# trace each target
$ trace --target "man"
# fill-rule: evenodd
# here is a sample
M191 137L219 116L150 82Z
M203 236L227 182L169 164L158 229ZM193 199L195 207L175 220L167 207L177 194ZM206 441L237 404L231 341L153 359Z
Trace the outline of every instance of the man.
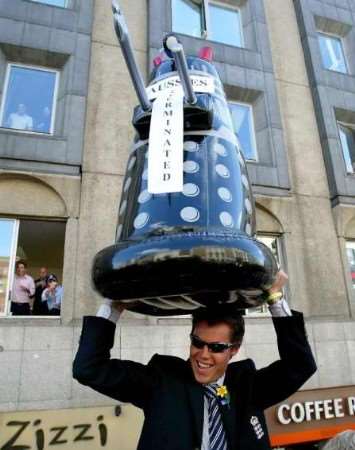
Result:
M47 278L47 283L45 288L42 294L42 302L46 304L48 309L48 314L54 316L59 316L60 314L62 300L63 294L63 287L58 284L58 280L55 274L50 274Z
M31 315L31 311L33 306L33 297L35 293L35 286L34 281L32 277L26 274L26 270L27 266L24 261L18 260L15 265L15 276L12 290L11 299L11 309L12 315Z
M33 127L33 121L32 117L27 114L26 113L26 106L22 103L18 105L18 107L17 112L13 113L11 113L8 120L8 124L9 128L12 128L20 130L25 130L32 131Z
M46 287L48 274L48 268L44 266L39 269L39 278L35 280L35 294L33 310L33 315L48 315L48 308L46 302L42 302L42 293Z
M155 355L146 366L135 362L110 359L110 350L113 345L115 326L113 322L124 308L120 305L103 304L98 313L99 317L85 317L79 348L74 364L73 376L84 384L119 401L129 402L144 410L145 419L138 447L139 450L262 450L270 449L269 441L263 410L283 400L296 391L315 372L316 366L305 333L302 313L291 312L282 296L281 290L288 276L280 271L269 293L270 308L278 340L280 360L258 371L251 359L229 364L230 359L238 352L244 333L244 322L242 316L235 316L230 305L222 306L213 310L201 309L193 315L190 352L188 362L176 357Z

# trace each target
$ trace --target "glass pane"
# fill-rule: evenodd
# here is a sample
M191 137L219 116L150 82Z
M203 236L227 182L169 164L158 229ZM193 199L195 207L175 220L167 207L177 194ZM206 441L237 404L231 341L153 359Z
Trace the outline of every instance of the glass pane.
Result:
M318 35L318 39L320 47L321 55L324 68L338 72L347 73L347 70L341 41L339 38L322 35Z
M231 112L234 129L237 134L241 144L244 157L248 160L256 160L257 158L253 120L251 107L247 105L240 104L236 103L229 103L230 108Z
M238 10L226 8L217 5L211 4L209 6L209 21L208 38L211 40L235 46L241 47L243 46L239 12Z
M352 281L352 287L355 288L355 242L347 242L346 245L346 249L349 267L350 272Z
M346 167L348 173L354 173L355 153L355 147L354 132L352 129L339 124L338 126L339 130L339 133L343 155Z
M58 315L60 306L54 308L52 303L48 305L47 302L42 302L42 295L46 285L45 279L47 274L54 274L58 281L59 285L58 289L62 289L62 280L64 253L65 229L66 225L64 222L33 220L21 220L20 223L18 236L17 255L18 259L21 259L27 262L27 274L35 280L36 288L33 309L33 315L39 316L46 315Z
M51 124L53 112L56 77L57 73L48 71L11 65L3 113L1 126L14 129L25 130L47 133L51 133Z
M202 37L203 32L204 28L203 23L203 16L202 3L198 1L186 0L172 0L172 28L174 32L186 34L197 37Z
M67 1L68 0L31 0L40 3L56 6L62 7L66 7Z
M9 285L9 272L10 266L11 252L13 237L15 226L15 220L9 220L1 219L0 222L0 314L5 312L7 293Z

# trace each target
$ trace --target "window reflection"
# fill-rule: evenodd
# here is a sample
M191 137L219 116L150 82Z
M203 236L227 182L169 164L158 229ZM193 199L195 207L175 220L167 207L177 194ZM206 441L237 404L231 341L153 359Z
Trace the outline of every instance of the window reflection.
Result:
M206 39L234 46L244 47L240 10L234 7L230 7L207 1L199 0L172 0L172 31ZM204 10L208 7L208 11Z
M355 288L355 242L349 240L346 244L346 249L349 267L352 283L352 287Z
M238 10L224 7L211 3L209 6L209 14L210 26L208 35L211 40L235 46L241 47L243 46L241 29L241 24Z
M267 235L257 234L257 240L261 242L267 246L271 251L276 260L278 267L284 270L283 267L284 265L282 260L281 241L280 236L276 235ZM247 310L247 315L255 314L257 315L261 313L265 314L269 314L268 306L265 304L259 307ZM287 292L288 291L284 290L284 296L287 297Z
M237 134L241 144L243 154L246 160L250 160L257 161L257 155L255 138L254 123L253 121L252 106L240 103L236 103L232 102L234 103L229 103L233 124L234 129Z
M13 129L27 131L33 131L41 133L53 133L53 117L55 105L56 85L58 72L25 66L9 65L8 77L5 89L4 100L1 117L1 126Z
M11 265L13 243L16 225L15 220L7 219L0 219L0 315L5 313L7 302L9 290L10 271Z
M54 6L65 7L67 6L67 0L31 0L34 2L46 4Z
M203 35L204 26L203 11L202 2L198 0L172 0L172 28L174 32L182 33L197 37L202 37Z
M341 39L339 38L322 34L318 34L318 39L321 53L322 61L324 68L335 71L343 73L347 73L347 69Z
M354 130L350 127L338 123L339 134L340 138L343 155L346 167L347 173L354 173L355 155L355 147Z

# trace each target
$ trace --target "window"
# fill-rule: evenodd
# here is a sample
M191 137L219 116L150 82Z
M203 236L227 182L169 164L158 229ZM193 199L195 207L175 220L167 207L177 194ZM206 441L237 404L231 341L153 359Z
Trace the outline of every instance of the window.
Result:
M355 148L354 129L349 126L343 124L338 122L338 127L342 150L347 172L348 173L354 173L355 155Z
M15 263L19 260L23 261L27 264L26 273L35 280L38 279L41 268L48 268L48 274L55 274L60 285L62 277L64 252L65 223L56 221L28 220L21 220L6 218L0 218L0 316L11 316L11 300L14 300ZM39 288L34 299L34 315L53 315L45 308L46 302L42 306L41 297Z
M197 37L202 37L205 28L204 21L203 7L201 1L187 0L172 0L172 25L173 31L180 33L187 34Z
M13 64L9 64L6 76L3 99L1 108L0 123L1 127L30 132L52 134L54 126L56 99L59 74L57 71L43 68Z
M46 4L54 6L62 7L66 7L68 2L67 0L30 0L34 2Z
M276 235L257 235L257 239L268 247L272 252L278 264L278 268L284 268L284 264L282 254L282 244L280 236ZM247 315L264 313L262 314L269 314L268 308L266 304L265 304L257 308L250 309L246 311ZM285 297L287 297L287 292L284 292Z
M204 0L172 0L172 28L174 32L186 34L197 37L204 38L217 42L234 46L243 47L244 45L240 13L240 9L225 4Z
M246 160L253 161L257 161L257 155L255 135L253 115L252 107L247 104L233 102L229 102L229 105L231 113L233 124L234 129L239 138L244 156Z
M323 67L330 70L343 73L348 73L341 39L337 37L329 35L323 34L318 34L318 38L320 49L322 59Z
M218 4L210 3L209 6L209 30L208 37L210 40L238 47L243 47L243 39L241 27L240 13L238 9L222 6Z
M355 241L347 241L346 244L346 250L351 278L352 282L352 286L355 290Z

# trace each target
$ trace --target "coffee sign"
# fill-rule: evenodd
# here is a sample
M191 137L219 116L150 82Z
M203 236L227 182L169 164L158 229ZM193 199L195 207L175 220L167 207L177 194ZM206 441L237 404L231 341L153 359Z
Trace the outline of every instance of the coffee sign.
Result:
M272 446L282 446L297 443L317 441L324 440L332 437L342 431L351 429L355 430L355 386L348 386L331 388L299 391L286 400L270 408L266 412L266 418Z
M280 405L277 409L277 416L279 423L286 426L292 422L297 423L301 423L305 421L317 420L316 421L345 417L346 415L351 416L355 416L355 397L349 396L351 397L321 400L301 402L296 402L291 404L285 403Z

